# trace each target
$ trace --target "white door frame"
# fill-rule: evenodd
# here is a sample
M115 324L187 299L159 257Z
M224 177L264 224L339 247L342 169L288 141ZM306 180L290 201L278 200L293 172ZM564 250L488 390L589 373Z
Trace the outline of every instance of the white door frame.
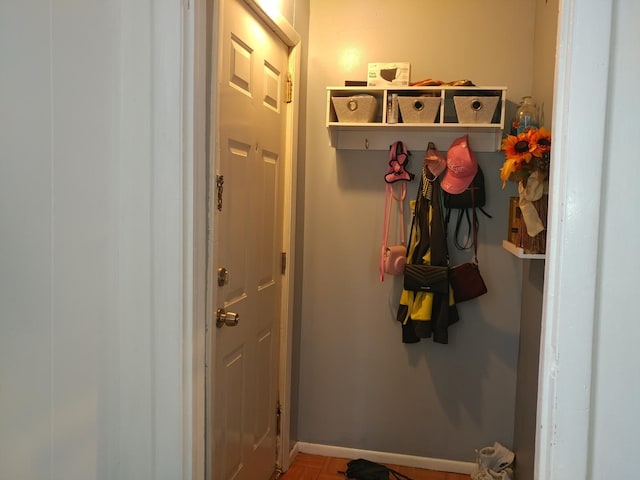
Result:
M184 304L183 353L183 479L205 480L205 370L207 253L207 156L208 116L207 99L208 84L207 7L208 0L183 0L182 37L183 54L182 61L183 74L182 91L183 160L184 250Z
M604 157L612 11L613 1L560 0L554 93L552 170L541 339L536 445L535 480L575 478L588 479L589 444L592 431L590 423L594 324L596 313L596 286L602 175Z
M182 35L183 56L182 61L183 82L182 86L183 96L182 114L183 135L184 269L184 293L185 297L183 352L184 376L183 405L183 478L204 479L207 454L205 450L205 361L205 338L214 332L205 333L207 317L206 307L207 299L206 285L212 274L211 266L207 269L207 174L211 175L207 162L207 138L210 130L215 129L216 93L215 65L210 79L207 70L211 60L206 57L217 49L218 2L211 0L183 0ZM287 255L288 266L282 281L282 323L280 335L279 396L282 411L279 462L282 468L287 469L289 465L291 375L294 271L295 267L295 222L296 168L299 107L296 88L299 84L301 57L300 37L284 17L264 6L262 0L244 0L290 49L289 69L294 85L293 100L288 109L284 181L285 179L283 250ZM212 45L207 48L208 36L207 28L212 28ZM207 107L208 98L211 103L211 113ZM214 358L215 352L211 351L208 358ZM215 342L210 342L211 350L215 347ZM210 149L216 150L212 142Z
M595 303L584 299L595 299L595 263L587 261L597 253L600 204L600 178L604 140L604 117L592 113L605 111L606 97L592 92L607 92L612 1L588 2L560 0L554 104L554 142L548 240L543 309L538 404L538 433L536 443L536 479L567 478L587 478L590 426L592 343ZM176 214L183 224L183 291L184 295L183 326L183 478L204 479L204 300L203 256L206 252L206 241L203 237L203 218L206 224L204 172L206 168L206 97L206 0L183 0L182 34L172 39L182 44L182 57L171 64L183 72L181 116L177 111L182 130L183 211ZM285 230L285 241L290 260L283 302L285 319L282 335L280 400L288 400L291 386L291 346L293 249L295 182L297 132L294 127L291 132L287 177L292 187L288 194L290 222ZM281 18L270 16L257 0L247 1L295 46L292 50L294 85L299 85L300 52L299 39L289 24ZM281 463L287 468L290 411L284 407ZM153 21L155 29L163 29L174 12L167 8L165 14L158 9ZM166 165L159 165L158 178L175 172ZM162 107L161 84L153 107ZM290 115L294 118L299 114L297 104ZM155 138L153 146L162 147L160 139ZM590 159L589 168L584 168L584 158ZM171 93L171 85L166 85L164 93ZM168 245L165 253L175 255ZM167 214L156 209L156 216Z

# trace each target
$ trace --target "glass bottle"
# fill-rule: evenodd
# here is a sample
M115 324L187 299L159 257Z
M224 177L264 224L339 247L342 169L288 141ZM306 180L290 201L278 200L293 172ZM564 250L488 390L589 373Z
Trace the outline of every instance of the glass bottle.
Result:
M522 99L518 104L515 111L510 123L510 128L509 135L516 136L517 134L517 130L519 123L518 119L517 118L517 113L520 108L521 108L522 104Z
M529 128L539 128L538 109L533 97L529 96L524 96L515 116L514 126L516 126L516 134L519 134Z

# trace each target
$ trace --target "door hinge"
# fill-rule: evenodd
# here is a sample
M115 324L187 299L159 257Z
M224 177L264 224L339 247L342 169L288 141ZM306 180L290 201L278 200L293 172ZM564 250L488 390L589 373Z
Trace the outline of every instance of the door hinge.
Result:
M210 322L209 317L207 314L205 317L205 336L204 359L204 366L205 370L208 369L209 365L209 338L209 334L208 336ZM207 380L207 373L205 373L205 384Z
M272 475L270 480L278 480L283 476L284 472L281 466L276 462L275 466L274 467L274 471Z
M223 201L223 193L224 179L223 175L218 175L216 176L217 198L217 207L218 211L222 211Z
M282 414L280 401L278 399L276 406L276 435L279 437L281 434L281 420Z
M283 276L286 272L287 264L287 256L286 252L282 252L281 255L281 273Z
M276 480L280 479L283 474L283 469L278 460L280 456L281 442L280 435L281 437L281 420L282 414L281 404L279 399L277 399L276 404L276 438L277 436L276 445L276 454L275 458L274 471L272 475L270 480Z
M286 103L291 103L292 101L293 89L293 85L291 75L290 73L287 74L286 83L286 92L285 99Z

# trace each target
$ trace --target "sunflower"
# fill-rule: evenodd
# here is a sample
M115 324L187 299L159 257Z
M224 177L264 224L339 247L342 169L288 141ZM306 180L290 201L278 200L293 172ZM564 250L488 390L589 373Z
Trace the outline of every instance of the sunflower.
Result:
M507 182L513 174L517 171L519 166L520 166L520 162L518 158L507 158L500 170L500 175L502 182L502 188L504 188Z
M528 163L531 159L532 139L531 130L524 131L516 136L508 135L503 141L501 149L505 152L506 159L519 159Z
M535 130L531 130L531 147L530 151L534 157L542 157L549 153L551 148L551 133L543 127L539 127L541 128Z
M501 148L505 153L505 161L500 171L500 175L502 182L502 188L504 188L507 181L522 182L525 186L530 175L535 171L539 172L545 179L548 175L551 145L551 133L543 127L528 129L517 135L509 135L503 140Z

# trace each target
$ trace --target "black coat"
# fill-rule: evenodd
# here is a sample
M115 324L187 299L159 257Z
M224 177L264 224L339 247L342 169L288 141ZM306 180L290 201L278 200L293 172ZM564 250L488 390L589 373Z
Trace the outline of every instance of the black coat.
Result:
M423 185L428 185L425 175L430 173L425 172L419 186L417 195L409 245L409 254L408 262L414 264L425 264L424 256L428 257L430 265L448 266L449 262L445 228L442 205L442 195L439 180L427 181L431 185L424 190ZM396 319L402 323L402 343L417 343L423 338L433 338L434 342L444 344L448 343L448 327L459 319L457 309L450 301L451 295L435 293L417 293L403 291ZM416 320L411 317L411 303L421 295L433 295L430 320ZM402 299L410 299L403 303Z

